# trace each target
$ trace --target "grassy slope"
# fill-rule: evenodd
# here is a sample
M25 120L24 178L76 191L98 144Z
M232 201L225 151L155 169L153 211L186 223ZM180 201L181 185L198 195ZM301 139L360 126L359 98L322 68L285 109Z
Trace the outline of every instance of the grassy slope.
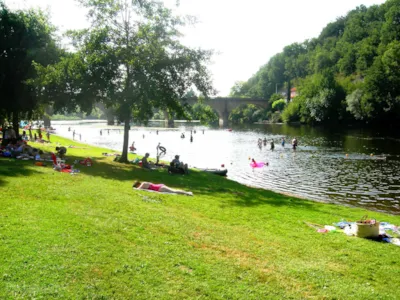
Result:
M169 175L164 171L146 171L134 166L114 163L111 157L103 157L100 153L112 151L82 145L89 149L67 149L70 160L90 156L95 160L94 167L79 166L81 173L73 176L53 171L51 167L37 167L31 162L0 159L0 191L0 298L136 298L160 298L267 299L276 298L395 299L400 297L400 271L398 259L400 248L393 245L346 236L340 233L318 234L303 221L328 225L341 219L356 220L364 214L400 225L399 217L334 205L311 202L281 195L268 191L250 188L217 176L195 172L188 176ZM133 191L131 185L135 179L164 183L170 186L194 191L195 197L168 195ZM64 145L79 144L52 135L52 139ZM45 150L54 150L54 144L41 146Z

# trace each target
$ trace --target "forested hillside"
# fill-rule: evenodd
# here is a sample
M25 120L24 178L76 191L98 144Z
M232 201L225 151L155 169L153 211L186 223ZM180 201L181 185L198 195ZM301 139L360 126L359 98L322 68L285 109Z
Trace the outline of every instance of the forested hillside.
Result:
M400 0L388 0L385 4L368 7L361 6L349 12L346 16L338 18L335 22L329 23L322 31L318 38L307 40L302 43L295 43L285 47L283 51L272 57L267 64L261 67L257 73L246 82L236 83L231 92L232 96L259 97L270 99L278 86L288 90L292 87L296 87L298 94L283 110L282 117L284 121L300 121L305 123L352 122L371 122L392 121L400 119Z

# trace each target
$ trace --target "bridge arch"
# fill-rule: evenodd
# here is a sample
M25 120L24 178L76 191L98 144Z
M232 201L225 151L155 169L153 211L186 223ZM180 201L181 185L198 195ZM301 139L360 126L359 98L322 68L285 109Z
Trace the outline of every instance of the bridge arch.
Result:
M243 104L253 104L257 106L264 108L268 108L268 101L264 99L240 98L213 98L205 101L204 100L204 104L208 105L214 109L218 113L219 117L219 124L221 127L227 125L229 120L229 116L233 109L238 107ZM187 103L191 105L195 104L198 100L195 98L191 98L186 100L186 104Z

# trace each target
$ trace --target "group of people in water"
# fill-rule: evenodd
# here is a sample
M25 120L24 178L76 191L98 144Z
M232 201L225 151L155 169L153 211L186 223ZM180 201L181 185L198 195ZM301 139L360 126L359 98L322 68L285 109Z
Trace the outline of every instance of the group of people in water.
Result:
M260 148L263 146L261 145L267 146L267 142L268 142L266 138L263 139L259 138L258 141L258 147ZM295 136L292 140L292 149L295 150L297 149L298 143L297 139ZM275 144L274 140L271 140L270 143L270 150L274 150L275 148ZM284 149L286 142L286 141L284 137L282 137L281 140L281 145Z
M196 130L191 130L190 133L190 142L193 142L193 134L196 134ZM180 137L182 138L180 139L184 139L185 137L185 133L182 132ZM204 133L204 128L202 131L203 135Z
M79 137L80 142L82 139L82 135L81 133L77 133L74 129L72 135L73 133L73 140L75 140L75 136L78 136L76 137L80 136ZM69 127L68 129L69 133L71 131L71 127Z

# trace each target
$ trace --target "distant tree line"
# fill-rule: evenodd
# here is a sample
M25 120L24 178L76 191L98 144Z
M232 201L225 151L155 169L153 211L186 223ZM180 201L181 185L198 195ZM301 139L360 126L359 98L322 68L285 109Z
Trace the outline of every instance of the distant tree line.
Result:
M287 104L281 103L278 111L282 110L281 118L285 121L290 122L298 121L312 124L338 122L344 123L359 122L377 123L382 122L391 122L400 120L400 0L389 0L381 5L375 5L368 8L362 5L351 11L346 15L327 25L322 31L318 38L307 40L302 43L294 43L284 48L283 52L276 54L253 76L247 82L238 82L231 88L231 95L238 97L249 97L271 99L278 88L285 87ZM290 91L291 87L296 87L298 95L290 102Z

